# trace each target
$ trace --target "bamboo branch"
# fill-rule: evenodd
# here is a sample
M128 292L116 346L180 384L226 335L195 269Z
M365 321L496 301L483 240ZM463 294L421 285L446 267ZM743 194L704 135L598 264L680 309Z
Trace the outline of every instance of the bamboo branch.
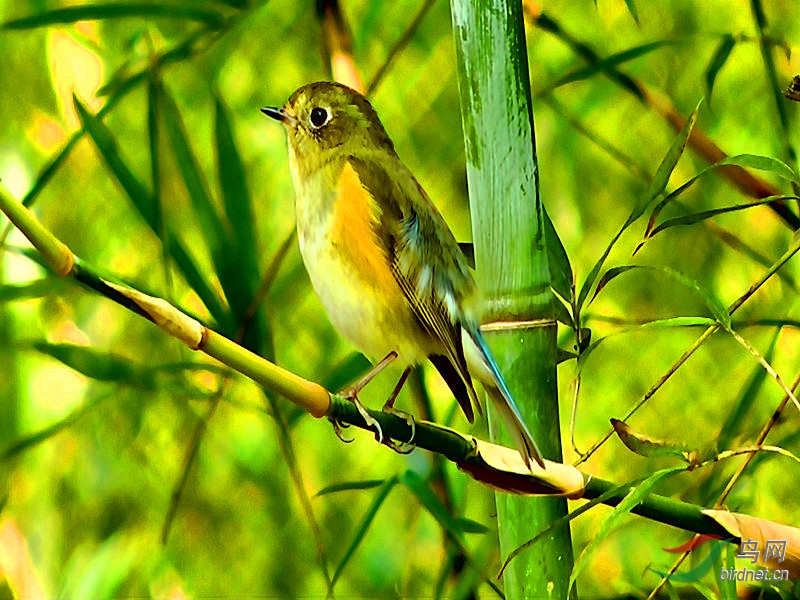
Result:
M324 387L279 367L222 336L163 300L101 277L42 225L33 215L0 184L0 209L31 242L56 274L70 277L149 320L193 349L201 351L260 384L281 394L316 417L326 417L338 423L370 429L353 403L328 391ZM535 467L531 472L516 450L492 444L430 422L418 421L412 427L402 418L388 412L367 410L380 425L386 439L413 441L414 446L440 454L481 483L509 492L531 495L564 496L571 498L599 499L610 507L618 504L625 496L626 488L583 473L573 466L547 461L547 469ZM696 533L736 538L731 522L749 531L758 526L781 532L791 541L787 551L790 560L782 566L792 573L800 572L800 540L800 530L754 517L721 511L709 512L698 506L650 493L631 512Z

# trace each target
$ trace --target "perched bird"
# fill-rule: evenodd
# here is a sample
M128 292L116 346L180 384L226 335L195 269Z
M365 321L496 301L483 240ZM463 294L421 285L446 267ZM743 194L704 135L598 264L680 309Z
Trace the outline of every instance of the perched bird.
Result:
M476 307L476 285L453 234L417 180L399 158L373 107L360 93L340 84L319 81L297 89L282 108L266 107L261 112L283 123L287 132L290 167L296 194L296 218L300 249L313 286L336 329L371 359L397 360L406 368L401 385L411 366L429 359L446 381L470 422L474 420L473 403L480 409L471 375L481 382L498 409L526 464L545 465L480 331Z

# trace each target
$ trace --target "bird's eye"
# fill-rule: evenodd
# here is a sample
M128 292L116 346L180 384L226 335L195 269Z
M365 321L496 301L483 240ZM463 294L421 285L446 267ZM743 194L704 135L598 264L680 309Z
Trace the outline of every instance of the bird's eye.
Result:
M317 128L321 127L328 121L329 117L328 111L320 107L316 107L312 109L309 117L309 121L313 127Z

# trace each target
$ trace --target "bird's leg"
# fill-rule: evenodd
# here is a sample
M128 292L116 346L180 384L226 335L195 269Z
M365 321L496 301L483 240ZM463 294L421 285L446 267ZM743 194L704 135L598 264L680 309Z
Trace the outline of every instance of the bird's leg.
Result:
M355 398L382 370L398 357L397 351L391 351L380 361L375 365L359 380L349 388L339 393L349 399Z
M395 411L394 404L410 373L411 367L407 367L402 374L391 394L383 406L383 411L388 412Z
M358 393L367 385L389 364L398 357L397 352L392 351L373 367L358 381L349 388L341 391L340 394L352 402L364 420L368 427L374 428L376 433L376 439L379 443L383 443L384 439L383 432L377 420L372 417L357 397ZM340 434L337 431L337 435L342 439ZM338 424L334 423L335 430Z
M414 450L413 441L415 437L415 431L416 425L413 416L405 412L395 408L394 404L411 371L411 367L406 367L391 394L385 403L382 410L385 412L390 413L405 419L411 430L411 434L409 442L397 443L387 439L387 445L392 449L401 454L408 454Z

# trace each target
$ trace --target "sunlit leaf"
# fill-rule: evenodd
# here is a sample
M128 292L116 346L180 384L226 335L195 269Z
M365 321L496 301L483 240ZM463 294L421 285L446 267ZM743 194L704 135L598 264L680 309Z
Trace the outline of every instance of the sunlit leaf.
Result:
M681 443L655 439L634 431L628 424L620 420L612 418L610 421L618 437L628 449L635 453L645 457L670 456L678 456L685 460L688 452L687 448Z

